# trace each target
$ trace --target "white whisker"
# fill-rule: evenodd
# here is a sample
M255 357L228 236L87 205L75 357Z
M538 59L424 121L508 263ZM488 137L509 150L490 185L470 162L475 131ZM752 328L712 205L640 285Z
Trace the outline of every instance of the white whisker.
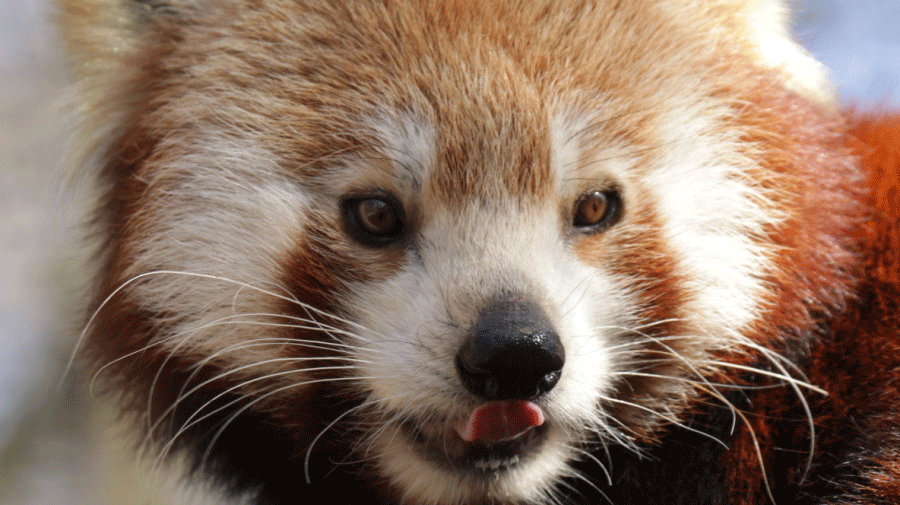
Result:
M353 369L353 366L336 366L334 367L321 367L313 369L301 369L272 373L264 376L256 377L230 387L215 396L196 409L183 423L161 450L154 465L160 461L171 449L178 438L189 429L219 412L246 398L239 397L207 413L200 415L206 408L233 392L246 387L247 385L276 377L305 372L315 371ZM243 408L238 412L243 412L247 408L276 393L296 387L320 383L348 381L358 380L354 377L318 379L291 384L266 393L255 398L248 403L248 407Z

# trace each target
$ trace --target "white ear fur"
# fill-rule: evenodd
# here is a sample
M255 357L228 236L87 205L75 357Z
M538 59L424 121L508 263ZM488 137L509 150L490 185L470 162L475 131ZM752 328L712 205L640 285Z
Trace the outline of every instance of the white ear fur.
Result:
M831 106L835 106L835 94L827 69L794 40L789 33L790 9L786 1L778 0L751 0L746 2L740 13L749 40L755 47L762 65L779 71L785 76L787 85L790 89L819 104Z

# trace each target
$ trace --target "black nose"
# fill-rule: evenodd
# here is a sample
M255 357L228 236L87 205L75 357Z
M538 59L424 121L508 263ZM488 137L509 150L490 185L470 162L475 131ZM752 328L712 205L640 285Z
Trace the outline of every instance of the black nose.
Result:
M533 399L550 391L560 379L565 357L562 343L541 309L533 302L517 299L505 298L489 303L482 312L456 357L456 365L460 378L468 391L487 400L524 399Z

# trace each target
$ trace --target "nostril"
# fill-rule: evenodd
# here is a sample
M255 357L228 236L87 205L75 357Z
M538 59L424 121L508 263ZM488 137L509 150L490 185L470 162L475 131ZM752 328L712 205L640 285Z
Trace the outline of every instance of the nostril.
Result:
M556 385L559 380L561 376L561 365L559 370L549 372L542 377L538 386L538 388L541 393L542 394L549 391Z
M475 324L456 357L456 365L459 376L468 391L487 400L521 399L533 399L550 391L559 381L565 360L564 349L559 338L538 306L532 302L500 301L489 305Z

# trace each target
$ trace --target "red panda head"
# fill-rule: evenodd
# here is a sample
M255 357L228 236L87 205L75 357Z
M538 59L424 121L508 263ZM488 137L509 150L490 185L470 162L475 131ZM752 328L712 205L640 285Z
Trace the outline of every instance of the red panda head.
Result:
M447 504L550 500L558 482L573 475L572 463L615 444L639 450L667 425L680 422L698 397L714 394L713 382L736 382L753 362L760 373L780 373L817 315L841 303L851 276L855 173L818 66L786 37L777 2L723 2L396 2L134 3L120 12L77 0L69 4L76 52L83 51L85 92L94 111L87 128L101 165L102 268L87 350L164 453L184 448L215 467L256 459L252 445L234 449L242 428L275 438L311 481L344 467L404 503ZM91 41L113 33L106 50Z

